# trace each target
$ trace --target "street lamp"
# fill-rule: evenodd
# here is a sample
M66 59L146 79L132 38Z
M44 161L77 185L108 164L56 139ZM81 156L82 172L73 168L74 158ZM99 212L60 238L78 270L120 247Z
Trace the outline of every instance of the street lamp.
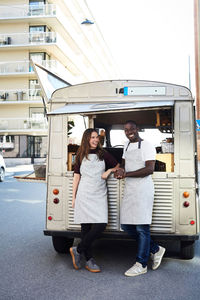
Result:
M85 25L91 25L95 23L87 19L86 19L80 24Z

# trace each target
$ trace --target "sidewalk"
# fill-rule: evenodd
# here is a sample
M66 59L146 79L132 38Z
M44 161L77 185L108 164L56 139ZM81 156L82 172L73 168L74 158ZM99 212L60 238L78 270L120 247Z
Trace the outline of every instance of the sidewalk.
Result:
M27 172L27 174L28 174L34 171L33 165L31 164L29 165L19 165L8 167L6 167L6 173L10 173L23 172Z
M22 165L24 166L27 165L32 165L31 158L5 158L4 156L5 165L6 163L6 168L14 167ZM44 164L46 162L46 158L34 158L34 164Z

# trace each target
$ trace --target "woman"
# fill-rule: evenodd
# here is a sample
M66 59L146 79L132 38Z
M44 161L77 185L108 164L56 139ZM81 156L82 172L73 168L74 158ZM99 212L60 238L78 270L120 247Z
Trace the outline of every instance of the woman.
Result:
M91 247L94 240L97 239L100 234L106 227L108 220L107 189L105 179L113 172L117 169L119 165L113 157L101 147L97 130L89 128L84 132L80 146L76 156L76 161L74 170L73 191L72 207L75 209L74 214L75 224L81 224L81 242L75 247L70 248L70 253L72 257L73 265L75 269L81 269L81 254L85 255L86 263L85 268L92 272L100 272L100 268L96 263L92 255Z

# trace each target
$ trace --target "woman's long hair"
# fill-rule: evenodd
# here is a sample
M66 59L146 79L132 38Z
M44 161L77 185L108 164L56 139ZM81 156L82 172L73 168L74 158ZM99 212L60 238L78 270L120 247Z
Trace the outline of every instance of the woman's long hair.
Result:
M97 130L96 130L92 128L89 128L85 130L82 137L81 144L77 152L76 159L76 163L81 164L84 157L87 159L88 159L88 155L90 152L90 145L89 143L92 133L95 132L98 134ZM99 142L96 149L96 153L99 159L99 160L103 160L103 155L104 151L102 148L100 143Z

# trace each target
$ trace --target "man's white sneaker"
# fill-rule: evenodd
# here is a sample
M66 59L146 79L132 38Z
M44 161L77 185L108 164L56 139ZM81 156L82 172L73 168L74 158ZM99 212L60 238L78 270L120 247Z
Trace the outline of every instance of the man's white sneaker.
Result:
M159 251L155 253L156 254L151 253L152 265L152 269L155 270L160 266L162 259L166 250L164 247L159 246Z
M130 277L139 275L144 274L147 272L147 267L143 267L141 263L137 262L130 268L130 269L125 272L126 277L127 276L131 276Z

